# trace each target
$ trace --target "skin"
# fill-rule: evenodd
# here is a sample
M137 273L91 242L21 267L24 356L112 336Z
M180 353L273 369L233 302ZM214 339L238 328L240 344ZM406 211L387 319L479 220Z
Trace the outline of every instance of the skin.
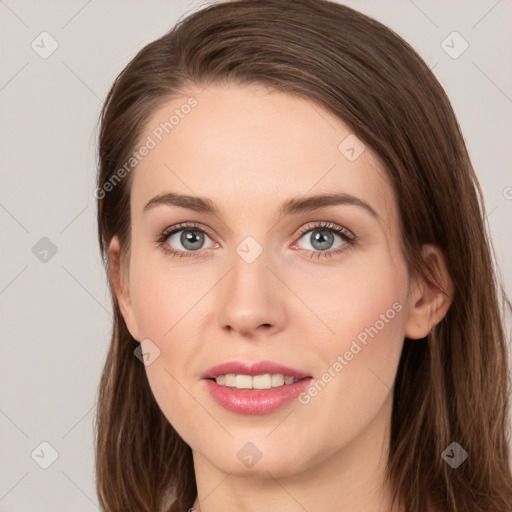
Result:
M294 512L305 510L360 512L370 510L388 512L391 491L383 483L392 404L392 390L404 338L422 339L446 313L453 291L442 254L433 246L424 246L425 258L436 261L447 296L433 285L410 276L401 250L397 199L378 160L368 146L355 161L349 161L337 147L351 132L346 125L325 109L306 100L256 86L231 85L189 90L199 103L135 168L131 191L131 245L126 269L120 263L117 237L110 243L111 279L126 323L135 340L150 339L161 353L146 369L151 389L165 416L193 451L198 497L193 508L206 512L225 510ZM272 360L304 371L318 379L347 351L358 334L374 324L397 302L402 308L307 405L294 400L271 414L247 416L222 409L209 395L199 374L224 361ZM333 192L349 193L368 203L378 213L378 219L357 205L337 205L278 219L279 204L292 197ZM154 242L166 228L182 222L196 222L208 230L202 246L194 252L180 243L180 232L165 242L172 248L194 254L190 257L173 258ZM219 216L161 204L144 213L144 205L153 197L168 191L210 198L222 210ZM312 231L298 237L299 230L321 220L346 228L358 238L351 247L335 232L328 251L344 250L327 258L311 239ZM151 115L141 141L190 98L179 96ZM235 250L247 236L253 236L264 252L249 264ZM250 441L263 456L252 468L247 468L236 455Z

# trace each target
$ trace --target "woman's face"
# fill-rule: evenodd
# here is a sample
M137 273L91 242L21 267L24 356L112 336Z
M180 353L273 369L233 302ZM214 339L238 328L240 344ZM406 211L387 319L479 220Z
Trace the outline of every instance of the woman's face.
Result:
M365 148L344 124L326 110L302 99L254 86L218 86L174 99L152 115L140 140L148 149L137 152L140 162L132 172L129 298L122 299L122 312L133 336L144 344L149 384L164 415L194 452L194 459L228 474L285 476L330 463L334 454L354 455L353 447L364 446L374 454L389 425L392 389L404 338L407 334L411 298L408 272L400 247L397 202L385 173L369 147ZM282 386L284 376L307 379ZM211 378L228 374L250 377L221 377L218 385ZM248 390L251 384L268 390ZM327 194L332 199L309 199ZM174 204L179 195L190 197ZM235 366L215 369L226 362Z

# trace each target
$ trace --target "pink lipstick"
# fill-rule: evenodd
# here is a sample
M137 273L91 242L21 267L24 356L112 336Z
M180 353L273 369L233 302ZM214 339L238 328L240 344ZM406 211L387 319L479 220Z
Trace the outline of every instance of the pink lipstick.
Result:
M257 415L270 413L290 402L309 386L312 376L304 372L271 361L262 361L253 363L231 362L221 364L207 370L201 376L211 396L216 402L229 411L242 414Z

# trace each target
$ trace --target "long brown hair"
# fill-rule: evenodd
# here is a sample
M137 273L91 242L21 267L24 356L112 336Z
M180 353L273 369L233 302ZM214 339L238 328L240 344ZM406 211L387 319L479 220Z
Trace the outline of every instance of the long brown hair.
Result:
M326 0L238 0L211 5L184 18L167 34L144 47L115 80L102 109L99 143L99 168L97 184L99 243L109 278L108 246L114 235L118 235L124 259L130 255L130 173L114 183L113 179L136 148L149 115L173 97L187 93L191 86L226 83L245 84L256 83L313 101L338 116L363 142L372 148L387 171L398 198L403 251L410 270L430 280L433 274L421 256L422 244L433 244L442 249L455 290L451 307L443 320L422 341L405 339L395 384L387 475L397 501L408 511L425 512L430 505L448 512L509 512L512 508L512 478L509 462L509 383L507 354L502 312L510 304L501 290L493 260L493 248L485 227L483 197L450 102L429 68L411 47L390 29L351 8ZM151 393L144 367L133 353L138 344L127 330L111 284L114 316L112 339L100 384L96 423L96 482L100 504L105 512L160 511L181 512L192 506L197 493L191 451L169 423ZM455 470L440 455L454 441L470 455L467 460Z

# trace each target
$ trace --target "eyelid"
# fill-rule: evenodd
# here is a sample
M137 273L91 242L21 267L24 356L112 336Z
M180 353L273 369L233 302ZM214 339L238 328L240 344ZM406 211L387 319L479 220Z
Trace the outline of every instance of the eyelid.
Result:
M184 230L193 230L204 231L211 238L215 238L211 229L204 225L196 222L183 222L178 224L170 226L164 229L161 235L162 237L164 236L168 237L176 232Z
M312 222L300 229L299 232L295 236L299 238L309 231L317 229L325 229L332 230L341 234L345 235L349 240L355 240L356 236L349 230L343 226L331 222L325 221L312 221Z

